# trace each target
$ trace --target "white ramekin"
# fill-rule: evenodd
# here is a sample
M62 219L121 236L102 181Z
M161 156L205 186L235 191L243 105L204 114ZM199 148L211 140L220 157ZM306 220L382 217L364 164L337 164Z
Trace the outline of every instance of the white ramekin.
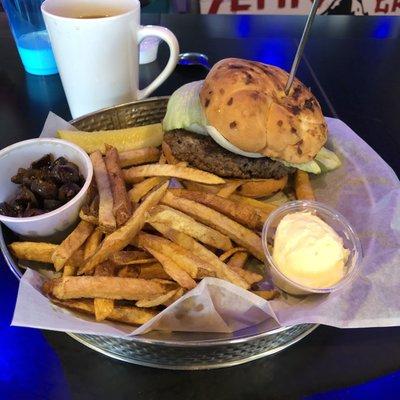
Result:
M10 178L17 173L18 168L28 168L32 162L40 158L46 154L51 154L56 158L63 156L71 162L75 163L79 168L80 172L85 179L84 185L75 197L59 208L44 214L32 217L19 218L0 215L0 221L17 234L29 238L49 237L57 233L65 230L76 221L81 207L93 176L93 168L89 156L79 146L63 140L51 138L38 138L19 142L7 147L0 151L0 202L11 200L16 193L19 186L11 182Z

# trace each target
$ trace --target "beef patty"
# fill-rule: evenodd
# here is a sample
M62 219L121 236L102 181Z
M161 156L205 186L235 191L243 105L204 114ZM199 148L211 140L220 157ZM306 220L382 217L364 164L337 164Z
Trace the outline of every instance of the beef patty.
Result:
M267 157L257 158L251 158L235 154L221 147L210 137L179 129L166 132L164 135L164 140L169 146L174 157L180 161L184 161L188 162L189 166L213 173L221 177L227 178L246 179L269 179L267 178L279 179L294 171L294 168L287 167L278 161L275 161Z

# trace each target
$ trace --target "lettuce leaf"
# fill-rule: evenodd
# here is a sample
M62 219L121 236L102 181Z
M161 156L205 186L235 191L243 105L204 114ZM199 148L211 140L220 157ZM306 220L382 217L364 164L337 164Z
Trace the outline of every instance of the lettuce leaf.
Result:
M292 163L277 159L285 165L289 167L293 167L304 171L309 173L318 174L327 172L335 169L341 166L341 162L337 155L332 151L322 147L313 160L306 163Z
M207 125L207 121L202 110L199 95L203 82L202 80L189 83L184 85L175 91L171 96L168 103L166 114L162 123L164 131L176 129L184 129L201 134L207 134L205 127Z
M288 167L293 167L304 171L310 173L316 174L320 174L322 171L319 165L316 161L313 160L305 163L291 163L280 159L274 158L274 160L279 161L283 164Z
M322 147L320 151L316 154L315 160L319 165L322 171L323 172L327 172L335 169L341 166L341 162L339 158L333 151L329 150L324 147Z

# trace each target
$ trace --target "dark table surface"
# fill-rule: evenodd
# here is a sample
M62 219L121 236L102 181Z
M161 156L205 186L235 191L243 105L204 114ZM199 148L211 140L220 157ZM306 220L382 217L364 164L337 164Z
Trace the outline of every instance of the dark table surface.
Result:
M105 357L79 344L65 334L9 327L17 292L17 282L2 260L0 269L0 399L175 399L240 399L305 398L328 399L356 398L360 399L397 398L400 391L400 328L342 330L322 326L293 347L273 356L243 365L220 370L189 372L164 371L126 364ZM400 111L400 19L388 17L374 17L321 16L316 18L311 38L297 76L311 88L321 102L325 115L341 118L380 154L399 175L400 132L398 128ZM183 51L205 52L213 63L222 58L234 56L262 61L288 69L305 21L305 17L159 15L144 15L143 22L147 24L159 24L174 30ZM4 15L0 14L0 147L38 135L49 110L68 120L70 116L59 76L39 77L24 73ZM203 78L205 74L200 68L178 69L154 94L167 95L183 83ZM160 60L141 68L141 81L144 85L158 72L168 52L163 45L160 51Z

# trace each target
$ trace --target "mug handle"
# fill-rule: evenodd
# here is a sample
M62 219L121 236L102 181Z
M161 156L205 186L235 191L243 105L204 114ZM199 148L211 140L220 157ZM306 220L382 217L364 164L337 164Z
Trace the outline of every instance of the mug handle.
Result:
M170 51L170 55L167 64L161 73L155 78L153 82L146 87L142 89L138 89L137 96L138 100L142 99L148 96L164 82L173 71L178 62L179 52L179 45L177 40L175 36L171 31L166 28L159 26L153 26L150 25L146 26L141 26L138 31L137 37L138 41L138 46L145 37L150 36L154 36L158 37L163 40L168 44Z

